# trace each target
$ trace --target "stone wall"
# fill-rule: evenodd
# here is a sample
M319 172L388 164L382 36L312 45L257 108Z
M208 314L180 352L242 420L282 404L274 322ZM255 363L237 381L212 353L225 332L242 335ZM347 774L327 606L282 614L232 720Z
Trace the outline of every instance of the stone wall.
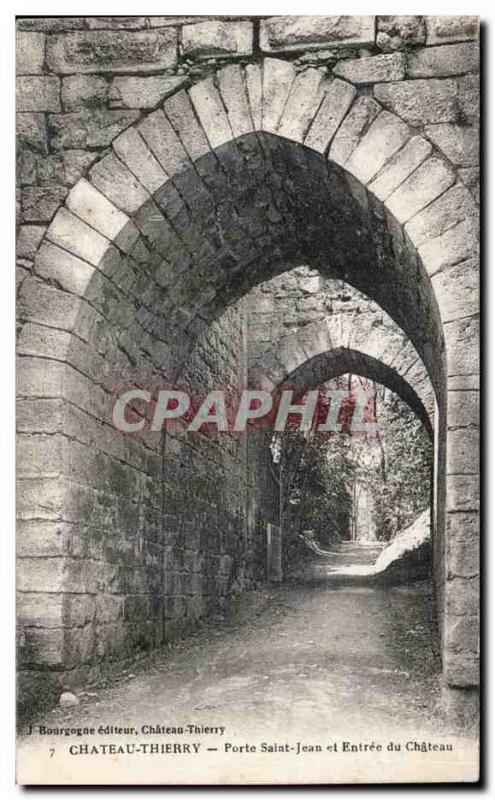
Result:
M444 675L450 686L471 686L477 682L477 453L478 343L477 332L478 24L472 17L79 18L18 19L19 267L20 518L22 660L30 674L42 668L74 674L96 646L106 657L113 648L112 588L123 579L153 595L160 568L156 538L163 522L161 442L117 436L106 423L108 400L120 379L131 383L176 374L211 322L256 284L301 263L349 282L380 304L406 333L424 362L438 400L437 436L436 575L444 634ZM95 533L113 531L115 551L130 553L122 568L102 553ZM101 635L95 646L94 605L102 607ZM129 646L119 621L120 648Z

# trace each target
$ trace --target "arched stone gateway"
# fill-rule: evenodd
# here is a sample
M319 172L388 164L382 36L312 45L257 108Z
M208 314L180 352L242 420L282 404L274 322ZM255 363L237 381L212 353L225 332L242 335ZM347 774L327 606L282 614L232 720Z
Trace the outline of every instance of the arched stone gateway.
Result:
M424 88L419 81L375 84L373 98L349 78L350 60L344 78L329 78L316 66L297 72L291 59L265 58L242 66L232 63L170 98L116 137L111 147L70 190L37 249L32 272L20 287L19 388L20 401L19 582L22 627L21 666L27 685L62 675L66 685L97 668L99 658L118 656L145 642L149 647L171 634L182 604L192 609L199 596L192 591L173 596L167 564L175 535L201 537L201 521L178 516L161 486L167 482L167 452L160 440L121 437L108 423L108 402L118 380L139 386L150 380L176 380L210 326L231 304L259 282L302 263L344 280L378 302L407 336L427 372L436 396L435 440L436 450L435 569L445 683L452 687L472 687L478 683L476 642L478 543L476 490L478 477L477 410L478 390L476 206L448 153L420 133L413 109ZM433 101L448 108L460 101L449 94L455 81L444 81ZM222 584L228 583L228 566L220 548L215 556ZM222 510L225 529L235 529L237 516ZM192 544L180 558L195 558Z
M429 377L416 351L399 327L389 319L377 326L374 314L362 314L357 318L347 314L336 314L296 330L280 341L258 359L250 363L249 376L253 385L261 385L265 380L278 387L284 384L306 387L319 386L339 375L352 372L384 385L406 401L432 434L434 423L435 398Z

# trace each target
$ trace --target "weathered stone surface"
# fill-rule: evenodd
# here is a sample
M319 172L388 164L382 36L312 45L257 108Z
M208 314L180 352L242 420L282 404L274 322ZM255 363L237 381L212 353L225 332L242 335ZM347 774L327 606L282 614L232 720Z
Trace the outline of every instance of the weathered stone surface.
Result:
M153 155L142 138L134 127L131 127L114 140L113 147L118 156L127 166L149 192L152 193L160 189L167 179L167 175L163 170L157 160Z
M468 217L449 229L439 236L428 241L419 248L419 255L427 271L431 275L449 265L477 256L479 250L477 218L473 217Z
M44 113L36 113L27 112L16 114L16 126L17 142L19 150L25 144L31 149L44 153L48 153L48 138L46 120Z
M43 237L46 227L38 225L22 225L19 229L17 239L16 253L17 257L22 258L33 259Z
M442 320L446 322L476 314L479 308L479 265L477 259L470 259L437 272L432 278L432 283L439 306Z
M275 133L293 82L295 78L296 71L294 65L290 62L277 59L266 58L263 63L263 107L262 120L263 130Z
M388 55L380 55L349 60L349 59L339 61L333 69L333 73L337 76L355 84L370 84L380 82L397 81L403 79L405 75L406 64L405 57L401 52Z
M22 215L24 221L29 222L49 222L63 201L67 193L67 188L62 186L48 186L44 187L28 187L23 189L21 197Z
M382 169L368 187L380 200L385 200L431 153L432 147L423 137L415 136L410 139L406 144Z
M459 177L464 184L469 190L476 202L479 204L480 200L480 168L460 168L458 171Z
M198 121L194 113L193 106L187 93L181 91L168 99L164 104L163 109L168 119L179 136L181 141L191 160L195 161L204 155L211 152L205 133Z
M450 650L445 650L443 670L444 678L449 687L479 687L480 677L479 655L467 652L454 653Z
M83 297L96 270L86 262L55 245L45 240L37 253L35 264L36 274L55 283L64 290ZM30 341L29 330L22 338L22 351L29 354L43 356L50 355L57 357L57 348L64 349L67 345L66 341L43 340L42 335L38 329L32 339L36 337L37 343Z
M134 16L99 16L97 17L87 17L87 25L90 30L108 29L115 30L135 30L144 29L146 26L146 17Z
M420 16L409 16L392 15L388 16L379 16L377 23L377 34L376 43L379 48L386 52L391 52L402 49L410 45L416 45L425 43L426 34L424 18Z
M311 49L330 46L337 47L347 45L363 45L374 44L375 33L374 28L374 16L311 16L273 17L261 21L260 30L260 45L263 52L279 52Z
M168 177L172 177L190 168L191 163L181 142L163 111L159 109L145 118L139 127L139 132L163 168Z
M444 331L447 348L447 366L448 376L471 375L480 373L480 322L478 317L472 317L444 323ZM461 472L471 473L476 471L476 461L473 461L472 469L457 470Z
M86 170L97 158L97 154L81 150L67 150L48 156L25 149L19 156L18 163L18 177L21 185L63 185L72 186Z
M132 32L128 31L95 31L68 33L51 37L47 45L47 64L53 72L60 74L107 72L125 73L130 72L155 72L175 66L177 62L177 35L174 29L169 28L161 31Z
M133 214L149 199L149 195L144 188L122 162L121 162L111 153L91 168L90 173L91 182L110 200L120 209L128 214Z
M17 109L20 112L42 111L47 112L56 112L61 110L59 93L60 87L60 78L53 76L19 76L17 79L16 99Z
M474 653L478 650L479 642L479 623L477 617L473 616L465 616L459 617L451 615L446 618L445 631L445 640L446 646L451 652L470 651Z
M186 25L182 28L182 37L181 44L183 53L186 57L199 59L223 56L243 56L252 54L253 44L253 23L248 21L226 21L212 20Z
M380 106L371 98L364 96L358 98L347 115L335 134L329 150L329 159L340 165L345 163L356 147L364 131L373 121L378 115L380 111Z
M455 166L478 166L479 160L479 133L477 128L447 124L441 124L437 125L429 125L425 127L425 134L444 154Z
M386 201L386 207L400 223L405 223L440 195L454 183L456 178L455 174L442 160L432 157L420 165L416 170Z
M154 108L168 96L187 83L187 77L179 76L117 77L113 79L109 92L109 101L111 109L121 107L136 109L145 109Z
M468 16L464 15L452 16L443 15L437 16L425 16L427 36L427 45L443 44L454 42L477 39L479 35L479 18L474 16Z
M305 140L305 145L320 152L324 152L328 146L352 103L357 91L349 84L336 78L330 85L316 116L311 125ZM348 143L352 132L349 131ZM356 133L358 125L353 129Z
M478 210L471 195L466 189L462 183L457 183L423 211L419 213L405 225L406 235L417 248L428 240L436 237L468 218L478 216Z
M456 122L458 113L457 94L457 85L453 79L420 80L377 84L374 88L374 95L377 100L410 124L417 125L444 122Z
M479 427L480 417L480 393L478 390L449 391L448 398L449 428L460 428Z
M45 35L42 33L18 32L16 42L16 68L17 74L24 75L32 75L43 73L45 54Z
M44 17L22 18L17 20L16 23L19 30L30 30L50 32L57 32L82 29L86 27L86 19L83 17L69 17L62 16L58 17Z
M93 109L86 109L66 114L53 115L49 116L50 143L54 150L67 149L78 149L98 147L102 148L110 145L115 137L139 118L139 112L130 110L108 110L103 108Z
M278 134L301 143L305 136L322 99L326 86L324 82L324 74L318 69L311 68L298 74L292 84L286 104L278 125Z
M479 44L475 42L467 42L458 44L434 47L428 47L408 55L407 64L407 71L408 77L423 78L456 75L477 71L479 67Z
M80 220L65 208L61 208L54 219L47 232L47 236L50 241L93 265L98 266L108 247L109 243L107 239Z
M480 114L480 90L479 75L475 74L457 78L459 111L463 119L463 122L470 124L475 123L479 120Z
M480 489L478 476L472 475L453 475L447 477L447 510L458 511L470 511L479 509L480 501Z
M403 146L410 136L409 129L398 117L383 110L377 117L350 157L346 164L346 169L350 172L359 180L365 183L369 182L389 159Z
M118 209L88 181L81 179L74 187L67 197L66 206L73 213L112 241L116 238L129 221L127 216Z
M224 144L232 139L232 133L228 119L220 96L211 78L192 87L189 92L190 98L212 149Z
M245 78L252 119L255 130L261 130L262 126L262 70L259 64L247 64L245 70Z
M254 130L244 77L244 73L239 65L235 64L225 67L217 72L217 78L221 96L225 105L230 124L234 137L238 137L251 132Z
M100 76L88 75L73 75L63 79L61 92L63 109L68 112L78 110L82 107L87 107L92 108L104 106L106 102L109 85L106 79Z

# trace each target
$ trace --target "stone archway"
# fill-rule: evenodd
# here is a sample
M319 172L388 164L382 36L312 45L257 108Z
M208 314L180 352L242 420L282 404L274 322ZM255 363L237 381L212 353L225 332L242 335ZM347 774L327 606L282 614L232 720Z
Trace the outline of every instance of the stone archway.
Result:
M176 95L115 139L111 148L72 189L49 227L35 257L34 273L21 286L19 391L21 396L21 516L26 521L21 534L20 586L27 641L23 656L28 672L46 668L77 673L90 654L115 655L126 649L121 600L101 609L100 594L108 600L114 585L146 606L144 627L154 631L153 596L155 578L145 579L145 592L132 591L142 578L122 574L122 564L88 549L82 517L94 506L100 480L109 491L141 497L152 528L164 512L159 491L148 487L150 478L162 476L160 443L147 441L130 446L105 425L107 400L117 376L139 386L143 375L173 378L209 324L254 284L303 262L343 278L380 304L408 336L426 367L437 398L437 574L444 631L444 676L449 686L475 685L476 655L461 631L476 612L475 567L466 566L463 553L477 544L471 487L477 476L472 411L476 402L476 309L472 294L458 289L476 284L472 235L465 236L472 200L451 165L410 124L339 79L327 80L317 68L297 74L290 61L269 58L244 68L232 64ZM107 512L102 502L103 526L118 532L121 504ZM161 562L161 547L150 541L143 563ZM43 559L32 543L43 527ZM133 550L125 533L120 548Z

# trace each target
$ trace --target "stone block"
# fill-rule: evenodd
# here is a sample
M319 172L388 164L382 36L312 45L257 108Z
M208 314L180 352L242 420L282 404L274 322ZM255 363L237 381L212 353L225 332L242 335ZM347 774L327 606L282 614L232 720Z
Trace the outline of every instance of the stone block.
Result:
M34 75L43 74L45 54L45 34L36 32L18 32L16 39L16 72L20 75Z
M468 75L457 79L459 113L466 124L477 124L480 116L480 83L479 75Z
M263 109L262 120L263 130L275 133L293 82L296 74L294 65L290 62L283 61L279 59L266 58L263 63Z
M59 628L63 627L62 607L63 599L63 595L59 594L36 592L21 592L18 594L17 607L17 612L19 623L22 628L26 627Z
M20 641L20 659L22 663L32 665L48 667L59 667L63 663L64 645L64 631L60 629L26 628L22 633Z
M339 79L335 79L330 83L320 107L310 127L304 142L306 146L323 153L329 145L353 102L356 92L353 86Z
M102 106L106 104L109 85L107 80L101 76L91 75L72 75L63 79L61 93L63 107L65 111L78 111L84 106L91 108Z
M173 27L158 31L83 31L52 36L47 44L47 63L51 71L60 74L93 73L103 73L156 72L174 67L177 62L177 34Z
M131 76L123 76L115 77L111 84L108 96L110 108L152 109L159 105L165 99L187 83L187 77L180 75L175 76L162 75L145 77Z
M50 33L82 29L86 27L86 18L80 16L76 17L61 16L59 17L46 17L20 18L16 20L16 25L19 30L25 30L44 31Z
M67 198L66 205L69 210L89 225L94 228L112 241L116 240L118 236L129 222L129 218L123 213L89 182L84 179L80 179L70 192Z
M163 109L168 119L177 133L182 143L192 162L211 152L206 136L196 117L189 96L185 91L180 91L166 100L163 106Z
M315 114L319 107L325 92L324 74L318 69L310 68L297 75L292 83L285 107L278 124L278 132L281 136L302 143Z
M47 232L47 238L55 244L95 266L99 265L109 246L108 240L99 233L91 228L65 208L61 208L51 224Z
M477 218L479 211L471 195L462 183L458 183L447 191L425 209L419 213L406 224L405 231L411 242L418 248L428 240L439 236L459 223L471 217Z
M360 181L365 184L369 182L392 156L403 146L410 136L409 127L396 116L386 111L382 111L374 121L346 163L346 169Z
M232 140L233 136L225 109L221 98L215 86L212 78L208 78L200 83L193 86L189 91L189 95L194 108L212 149L220 146Z
M36 255L35 264L36 274L61 287L63 290L83 297L94 274L94 268L84 261L45 240ZM20 343L24 341L21 333Z
M383 52L392 52L406 48L410 45L415 45L424 44L426 36L425 24L423 16L391 15L386 16L379 16L377 20L377 31L376 44Z
M227 113L229 121L234 137L238 137L253 132L253 122L250 109L244 77L244 73L239 65L230 65L217 72L217 80L220 91Z
M340 165L344 164L350 156L359 142L364 131L376 118L381 110L379 105L372 98L365 96L361 96L356 101L338 129L332 141L329 152L329 159Z
M139 132L163 168L169 178L186 171L191 167L191 163L181 142L163 111L159 109L146 117L139 126Z
M479 264L477 259L471 259L444 269L433 275L432 284L438 304L442 321L447 322L476 314L480 309L479 292Z
M259 64L248 64L245 68L245 78L252 119L255 130L261 130L262 124L262 71Z
M114 154L110 153L92 167L90 171L90 182L95 186L116 206L127 214L133 214L149 199L149 195L144 188L127 168Z
M19 558L17 562L17 587L19 592L59 592L64 590L65 586L64 580L65 560L63 557L53 557L51 558Z
M18 258L34 259L34 257L44 235L46 228L45 226L35 225L21 225L18 231L17 238L16 254Z
M445 645L448 651L452 653L458 653L462 651L468 651L472 653L477 653L479 646L479 619L475 616L461 616L461 617L449 615L445 619L444 637Z
M181 45L183 54L186 58L199 59L204 59L229 56L233 57L250 55L253 50L253 24L249 21L230 21L210 20L183 26L182 31Z
M400 224L405 223L439 196L455 182L456 177L454 172L440 159L432 157L422 163L386 201L385 205L388 210Z
M50 135L50 144L54 150L96 148L101 148L110 146L114 138L139 118L139 112L130 110L110 110L103 108L90 109L86 107L80 111L49 116Z
M352 45L359 46L374 45L375 37L375 20L374 16L356 15L354 16L279 16L261 20L260 27L260 47L263 52L273 53L277 52L304 51L327 47L337 48Z
M447 491L446 500L447 511L471 511L479 509L480 503L480 481L478 475L449 475L446 480Z
M479 18L475 16L459 15L456 16L438 15L425 16L426 26L426 41L427 45L435 45L470 40L476 40L479 36Z
M49 222L52 218L57 210L63 202L68 190L62 186L44 186L42 187L28 187L23 189L21 195L21 203L22 217L25 222Z
M447 445L447 473L450 475L463 474L478 474L480 457L479 448L479 431L471 429L456 429L449 431Z
M469 190L472 195L474 200L479 204L480 202L480 168L458 168L458 174L460 179Z
M406 63L405 56L401 53L393 53L395 54L380 55L355 59L348 59L337 62L332 72L337 76L354 84L369 84L402 80L405 76Z
M443 324L447 348L447 354L448 376L454 376L479 374L480 348L480 342L479 319L471 317Z
M457 577L472 578L480 575L480 523L479 512L457 512L447 514L447 573L449 579Z
M45 114L41 113L36 113L26 112L16 114L16 124L17 146L21 150L25 147L44 154L48 153L48 138Z
M135 128L131 127L114 140L113 144L113 148L120 159L137 178L144 187L151 193L159 190L167 180L166 174Z
M468 127L449 124L425 125L425 134L444 154L455 166L478 166L479 162L479 130L475 127Z
M433 275L440 270L448 266L477 257L479 250L478 227L478 221L476 217L468 217L439 236L428 241L419 248L418 252L424 266L429 274Z
M411 173L430 155L432 148L430 144L422 137L418 136L413 136L405 145L381 170L369 186L370 191L374 193L377 198L383 201L408 178Z
M88 28L91 30L109 29L114 31L117 30L137 30L146 28L146 17L142 16L91 16L86 18Z
M448 579L446 586L446 610L447 614L458 615L468 615L477 616L479 612L479 588L479 577L466 578L459 576Z
M405 81L375 84L373 92L377 100L387 108L412 125L421 125L430 123L451 122L457 121L458 115L458 95L457 84L454 79L426 79L422 80Z
M16 107L18 112L57 112L61 110L60 99L60 79L55 76L22 75L17 78L16 87Z
M425 48L408 55L407 66L407 76L413 78L420 78L441 77L459 75L479 70L479 44L475 42L464 43Z

